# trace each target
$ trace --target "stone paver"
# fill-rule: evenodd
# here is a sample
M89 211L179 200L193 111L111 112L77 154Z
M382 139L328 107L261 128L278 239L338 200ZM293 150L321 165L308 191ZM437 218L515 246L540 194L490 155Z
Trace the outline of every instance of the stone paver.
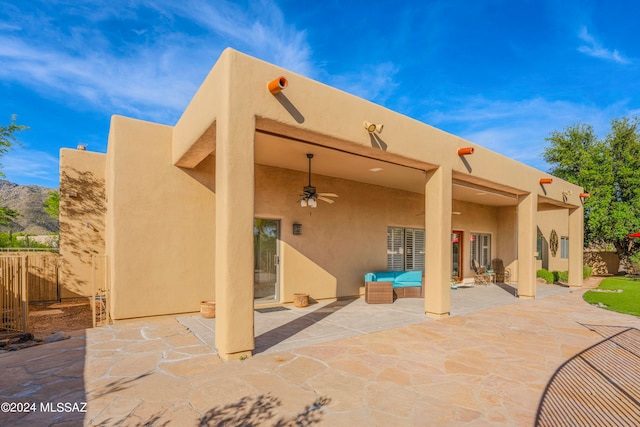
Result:
M413 323L414 312L380 314L375 322L390 322L402 315L411 323L385 331L371 319L359 318L346 309L367 310L382 306L358 306L360 299L323 318L307 328L295 327L298 337L288 343L287 327L280 329L276 344L266 342L264 351L247 360L223 363L205 344L172 317L125 322L108 327L77 332L67 340L0 355L0 402L36 403L37 410L30 413L0 413L0 425L105 425L268 425L385 426L427 425L516 426L534 425L540 400L555 372L572 357L604 340L616 330L640 327L640 318L606 311L584 303L581 290L548 288L546 297L531 301L511 300L503 304L497 295L496 306L473 311L471 301L458 301L459 315L438 321L419 319ZM52 411L58 403L81 404L88 401L87 412ZM489 287L473 294L482 309L492 294L506 291ZM279 328L297 320L280 311L273 326ZM352 336L309 344L322 335L330 336L360 331ZM626 356L623 363L637 370L638 358ZM256 331L266 327L257 320L264 315L256 316ZM616 367L615 352L608 352L612 365ZM298 319L310 312L298 312Z

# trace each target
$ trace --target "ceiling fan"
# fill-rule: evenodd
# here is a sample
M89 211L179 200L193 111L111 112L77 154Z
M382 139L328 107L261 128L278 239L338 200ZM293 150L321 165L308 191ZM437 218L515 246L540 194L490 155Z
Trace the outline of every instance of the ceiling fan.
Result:
M306 155L309 160L309 171L308 169L309 184L304 187L303 191L300 195L301 199L298 201L303 208L308 206L314 208L317 206L317 200L321 200L327 203L331 204L336 202L328 197L338 197L338 195L334 193L320 193L316 192L316 188L311 185L311 159L315 156L310 153Z

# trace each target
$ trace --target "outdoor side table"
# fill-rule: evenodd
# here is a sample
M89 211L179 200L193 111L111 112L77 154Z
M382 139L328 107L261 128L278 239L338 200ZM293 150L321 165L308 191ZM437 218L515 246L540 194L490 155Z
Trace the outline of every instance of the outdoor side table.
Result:
M365 302L369 304L374 304L393 303L393 293L392 282L365 282Z

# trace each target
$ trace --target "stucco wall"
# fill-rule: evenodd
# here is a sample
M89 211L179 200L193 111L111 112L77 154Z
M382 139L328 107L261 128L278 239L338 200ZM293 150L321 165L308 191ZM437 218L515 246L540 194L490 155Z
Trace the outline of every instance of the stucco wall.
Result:
M115 116L112 120L109 142L109 173L107 177L110 231L107 237L111 270L112 294L112 318L117 319L163 314L197 311L201 300L214 298L215 159L210 155L194 169L183 170L172 164L172 127L164 126Z
M538 230L542 233L543 239L543 259L538 265L551 271L568 271L568 258L561 258L561 237L568 237L568 210L551 210L549 211L542 211L538 212L537 217ZM556 231L558 238L558 249L554 257L549 246L550 238L552 230ZM572 244L571 239L569 239L569 246Z
M63 298L82 296L90 296L92 292L92 257L102 257L105 253L105 158L105 154L69 149L61 149L60 157L60 258L59 279Z

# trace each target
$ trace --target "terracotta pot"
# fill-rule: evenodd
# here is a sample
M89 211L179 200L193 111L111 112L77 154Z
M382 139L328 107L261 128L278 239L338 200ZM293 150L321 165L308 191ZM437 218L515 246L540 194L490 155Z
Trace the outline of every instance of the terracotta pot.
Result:
M201 301L200 304L200 312L202 317L205 318L215 318L215 301Z
M294 293L294 298L293 302L295 307L307 307L309 304L308 297L309 299L309 294L305 293Z

